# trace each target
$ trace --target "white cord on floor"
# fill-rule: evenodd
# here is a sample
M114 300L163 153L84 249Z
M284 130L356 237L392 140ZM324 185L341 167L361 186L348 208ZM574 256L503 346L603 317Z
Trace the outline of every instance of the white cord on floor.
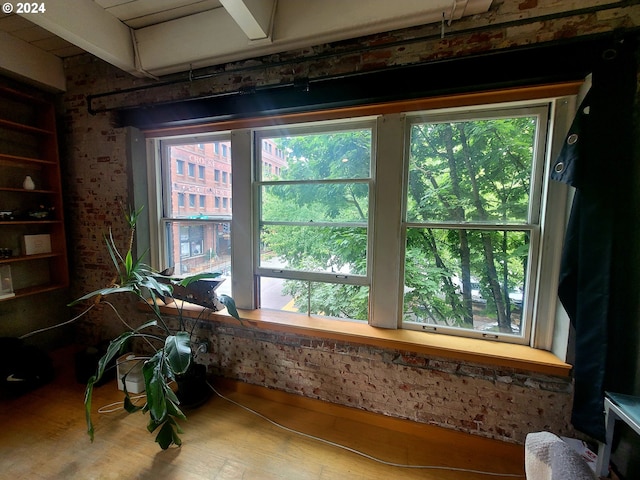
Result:
M207 383L215 394L226 401L235 405L257 416L275 426L288 432L307 438L335 447L345 450L381 464L394 467L412 469L424 469L452 471L499 477L523 478L526 476L519 474L514 474L493 472L453 467L430 465L413 465L390 462L380 459L350 447L292 429L276 422L254 410L231 399L218 392L208 381ZM104 406L98 409L98 413L104 414L108 413L112 413L123 409L123 402L119 401ZM145 393L131 398L131 400L136 400L140 398L145 398Z
M325 439L301 432L282 425L276 422L254 410L227 397L218 392L211 384L207 382L212 391L221 398L259 417L275 426L288 432L292 433L332 446L342 449L361 456L375 462L394 467L404 468L441 470L471 473L490 476L523 478L526 476L519 474L511 474L452 467L432 465L412 465L389 462L372 456L360 451Z
M118 401L103 406L98 409L98 413L103 414L112 413L124 409L124 401ZM133 401L146 397L146 394L143 394L135 396L129 398Z

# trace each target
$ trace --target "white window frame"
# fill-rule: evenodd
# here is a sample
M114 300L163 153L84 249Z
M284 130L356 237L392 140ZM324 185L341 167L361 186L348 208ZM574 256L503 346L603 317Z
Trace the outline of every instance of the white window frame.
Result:
M375 122L373 139L368 239L369 243L367 276L363 283L370 285L369 314L369 325L391 329L403 328L402 322L404 242L404 193L407 164L406 137L409 121L417 112L408 112L350 119L357 124L364 120ZM155 266L164 267L164 222L171 219L161 216L162 209L158 202L161 197L160 145L172 143L231 141L233 183L232 188L233 209L232 226L232 294L239 308L256 309L259 274L274 274L258 269L257 239L258 235L256 185L259 167L255 161L257 149L256 138L275 135L276 127L254 128L241 128L212 134L149 140L149 197L151 224L151 245ZM540 185L545 193L541 199L541 217L539 229L539 257L536 267L537 274L528 283L530 290L537 291L530 314L531 334L520 338L507 338L507 342L528 344L535 348L551 350L558 327L554 322L562 312L556 297L561 250L566 224L568 193L566 186L548 179L548 169L552 158L556 156L576 107L576 96L565 97L552 97L520 102L505 102L475 107L456 107L419 113L433 116L473 110L488 110L492 108L520 108L545 104L549 106L548 137L544 148L545 168ZM340 322L336 322L336 330L340 331Z
M372 265L371 258L372 240L371 235L373 219L371 214L375 200L375 195L373 186L375 175L375 160L376 123L374 118L362 118L328 122L317 122L305 125L290 125L286 127L273 127L253 130L253 138L254 158L252 163L254 167L253 187L254 209L256 213L253 224L254 244L253 270L255 276L256 292L259 296L260 279L266 277L313 282L320 282L364 286L370 287ZM369 177L365 179L348 179L332 180L320 179L296 181L296 184L306 184L311 185L336 182L341 183L351 182L368 185L369 195L367 208L368 216L366 224L367 232L367 271L366 275L352 274L348 275L343 274L267 268L260 266L259 250L261 197L260 188L267 185L281 185L283 181L262 180L262 173L263 169L271 170L271 164L265 165L262 161L261 153L266 147L266 153L272 153L271 145L263 139L281 136L314 134L356 129L370 129L372 136L370 167ZM345 225L331 222L330 226L338 227ZM345 226L354 227L354 223Z
M211 222L216 223L227 222L231 220L229 214L209 215L207 220L199 219L177 218L169 215L170 209L170 161L169 148L176 145L213 143L230 141L230 132L192 136L178 136L163 138L151 139L147 140L147 156L149 220L150 250L150 265L158 270L163 270L171 266L167 264L168 255L166 231L167 223L178 222L182 225L199 224L203 222ZM196 200L196 210L199 204Z
M402 328L454 334L495 340L508 338L517 343L529 343L531 336L533 316L533 307L537 289L532 281L536 279L541 257L540 245L541 241L542 206L546 199L543 189L544 174L549 170L545 166L547 137L549 130L550 103L537 103L507 106L502 105L489 107L483 106L472 109L422 112L413 113L406 118L407 124L405 135L405 156L403 198L403 218L406 217L409 161L410 137L411 127L416 124L500 119L506 117L533 116L537 118L536 134L534 139L532 169L527 218L527 222L503 224L496 222L469 222L463 226L451 221L412 222L404 219L402 233L403 259L405 255L406 235L409 228L432 228L446 230L458 230L462 228L474 231L525 231L529 233L529 249L525 284L527 285L522 318L524 329L521 335L513 335L494 332L480 332L469 329L403 321L403 311L400 312Z

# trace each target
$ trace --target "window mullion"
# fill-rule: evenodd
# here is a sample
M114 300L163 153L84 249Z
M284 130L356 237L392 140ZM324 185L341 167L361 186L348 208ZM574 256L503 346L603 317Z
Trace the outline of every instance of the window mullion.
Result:
M231 258L232 278L232 294L238 308L249 309L255 308L255 283L253 274L254 248L253 206L252 183L253 176L252 167L252 134L249 129L233 131L231 135L231 144L233 173L232 192L233 204L232 227L232 254Z
M401 234L402 214L403 155L404 149L404 125L403 114L384 115L378 119L376 136L375 161L374 205L372 217L371 248L371 260L372 282L370 296L370 324L377 327L398 328L400 318L403 278Z

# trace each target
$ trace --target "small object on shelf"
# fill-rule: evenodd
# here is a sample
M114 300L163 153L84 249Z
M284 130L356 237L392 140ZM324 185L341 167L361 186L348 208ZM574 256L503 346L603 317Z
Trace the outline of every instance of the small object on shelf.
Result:
M15 218L15 213L12 211L0 211L0 220L14 220Z
M44 205L40 205L38 209L32 210L28 212L28 216L33 219L42 220L52 217L55 207L45 207Z
M0 299L10 298L15 296L13 289L11 273L11 269L9 265L0 265Z
M35 188L35 184L31 176L27 175L24 180L23 183L23 188L26 190L34 190Z
M8 248L0 248L0 259L8 259L12 257L12 249Z
M24 251L25 255L33 255L38 254L51 253L51 238L49 234L40 234L38 235L24 235Z

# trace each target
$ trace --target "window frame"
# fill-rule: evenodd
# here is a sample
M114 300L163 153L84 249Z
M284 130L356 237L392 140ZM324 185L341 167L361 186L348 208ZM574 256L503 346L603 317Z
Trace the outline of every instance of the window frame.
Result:
M257 300L255 307L258 307L261 278L276 278L288 280L293 280L362 286L370 287L371 283L372 258L370 253L372 248L372 238L370 234L373 220L371 214L375 200L374 188L376 123L374 118L366 117L359 119L352 119L323 122L315 122L311 124L294 124L283 126L254 129L252 133L253 137L253 184L252 189L255 217L253 222L254 252L253 268ZM345 183L350 182L368 185L369 194L368 203L368 217L366 221L367 239L367 249L366 274L343 274L267 268L260 265L260 254L259 249L261 221L261 199L260 190L262 186L279 185L286 183L293 183L261 178L264 169L271 173L272 164L264 165L261 153L266 148L267 153L272 154L271 144L264 140L277 136L317 134L352 130L356 129L370 129L372 140L369 177L356 179L314 179L302 180L293 182L301 185L311 185L331 183ZM335 226L344 226L338 222Z
M372 263L370 294L369 325L394 329L402 329L400 269L388 270L399 265L401 242L394 241L402 227L402 197L382 201L379 192L386 191L384 186L402 184L404 169L392 168L392 162L381 162L380 158L390 156L406 160L405 149L397 134L406 128L405 117L419 110L428 110L432 113L442 110L485 108L489 105L512 106L534 103L547 103L551 104L550 127L551 142L547 141L547 161L558 152L576 107L577 93L581 83L575 82L571 84L552 86L527 87L515 93L509 91L489 92L436 99L386 104L382 107L348 109L308 115L312 120L356 118L375 115L377 119L375 150L372 167L376 173L373 195L379 200L372 208L369 219L373 224L370 233ZM253 132L280 123L287 123L286 115L265 120L257 119L225 123L218 133L216 125L200 126L195 130L206 134L196 134L190 138L215 138L221 134L230 136L234 181L232 185L234 204L232 230L246 233L233 236L232 252L241 251L241 255L232 255L232 291L238 307L248 309L255 308L256 292L254 239L255 235L254 194L252 183L255 174ZM540 295L532 311L532 333L528 345L537 349L552 350L562 359L565 354L567 321L556 295L559 259L568 210L569 191L564 185L550 182L546 174L542 185L547 192L547 203L554 202L553 207L543 206L544 221L541 227L542 253L535 286ZM156 192L162 190L158 175L159 142L175 138L170 131L155 131L147 136L150 185L148 195L151 224L150 229L151 237L160 238L157 247L155 238L150 239L153 255L152 266L162 266L162 229L157 228L159 218ZM385 131L396 132L395 141L380 141L380 133ZM395 282L398 287L398 294L390 295L389 286ZM385 219L385 228L377 228L381 218ZM184 134L177 143L186 143ZM544 289L540 287L541 282L549 287ZM340 331L340 324L336 323L336 331ZM400 212L397 216L386 214Z
M158 270L163 270L169 267L167 263L169 256L167 248L167 224L178 221L181 226L199 225L206 222L217 223L227 223L232 221L231 213L209 214L207 219L197 218L193 219L170 216L167 212L171 212L171 188L170 167L171 157L169 153L171 147L185 144L194 145L209 143L230 142L229 131L221 133L208 133L204 135L183 135L167 137L160 137L148 141L152 142L148 147L147 163L149 186L147 195L149 204L149 211L150 257L150 265ZM196 198L195 206L187 208L193 208L194 212L200 209L199 202ZM184 193L178 194L187 197ZM185 198L185 208L187 203Z
M514 343L529 344L532 332L533 312L538 298L536 282L539 267L542 260L541 243L541 226L544 221L543 207L547 202L547 195L543 186L545 174L549 174L549 166L547 160L548 137L552 136L550 118L552 107L551 102L528 102L520 104L484 106L463 110L449 109L441 111L412 112L406 116L404 177L402 194L403 200L402 257L405 258L406 239L407 231L411 228L432 228L446 230L457 230L464 229L474 231L527 231L530 235L525 275L526 295L523 300L522 320L525 328L521 335L504 334L497 332L482 332L468 329L404 321L404 308L399 311L401 328L426 331L496 340L507 340ZM517 223L483 222L469 222L462 225L454 221L411 221L407 219L407 196L411 141L411 127L417 124L485 120L520 117L532 116L537 118L531 176L531 181L526 221ZM404 260L402 267L404 273Z

